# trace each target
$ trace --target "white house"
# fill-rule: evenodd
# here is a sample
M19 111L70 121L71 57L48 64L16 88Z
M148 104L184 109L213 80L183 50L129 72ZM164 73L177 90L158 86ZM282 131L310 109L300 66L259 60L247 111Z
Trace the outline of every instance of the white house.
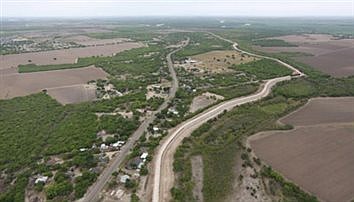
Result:
M129 181L130 177L129 175L124 175L120 177L120 182L122 183L126 183L128 179Z
M48 177L46 176L40 176L35 180L35 184L40 183L38 182L46 183L48 179Z
M123 141L118 141L115 143L111 145L114 147L120 147L124 145L126 143Z
M102 143L100 147L101 150L105 150L109 148L108 147L106 144Z
M184 61L187 63L196 63L197 61L190 58L189 58Z
M145 153L141 154L140 158L142 159L146 159L148 155L148 152L143 152Z

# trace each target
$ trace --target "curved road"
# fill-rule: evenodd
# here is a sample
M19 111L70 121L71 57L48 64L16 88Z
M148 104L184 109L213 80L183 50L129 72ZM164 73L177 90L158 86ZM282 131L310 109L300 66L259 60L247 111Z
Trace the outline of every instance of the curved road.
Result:
M161 104L157 110L152 113L149 117L147 117L139 127L132 135L127 142L116 155L107 166L100 175L96 181L88 190L83 198L78 201L85 202L94 202L99 200L99 196L105 185L109 180L112 174L122 163L130 151L130 150L139 139L144 133L148 127L150 123L154 121L156 115L168 106L168 102L170 102L175 96L176 92L178 88L178 82L176 74L174 70L173 63L171 57L173 54L180 50L184 47L189 44L189 37L179 48L169 53L166 57L170 74L172 78L172 84L167 99Z
M153 174L154 176L152 196L152 202L157 202L170 201L171 197L170 190L174 185L173 156L177 148L185 137L189 136L193 131L209 120L220 114L225 110L229 110L237 106L247 103L259 100L267 96L271 92L271 88L279 82L291 79L291 76L286 76L268 80L263 86L262 90L252 95L234 99L219 104L205 111L182 123L177 126L169 136L167 136L158 150L154 159L154 170ZM247 54L276 61L291 69L298 74L295 76L303 76L304 74L292 66L275 58L249 53L238 48L238 44L213 33L209 33L214 36L225 41L232 43L234 50Z

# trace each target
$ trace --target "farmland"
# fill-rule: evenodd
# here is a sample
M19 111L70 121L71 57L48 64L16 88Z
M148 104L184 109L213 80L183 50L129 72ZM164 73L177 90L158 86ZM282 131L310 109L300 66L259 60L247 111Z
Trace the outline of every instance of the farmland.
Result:
M354 186L352 172L354 166L350 152L354 145L354 130L353 126L354 116L354 98L349 97L347 98L320 98L312 99L304 107L280 120L282 123L294 125L295 129L290 131L273 131L260 133L251 138L251 145L257 156L267 164L271 166L292 181L325 201L350 201L354 196L350 187ZM334 186L334 182L340 182Z
M126 43L101 46L78 48L68 49L48 51L44 53L42 52L25 53L21 54L4 55L0 55L1 69L15 68L19 65L32 64L40 65L59 64L65 64L69 63L70 64L75 63L76 59L78 58L96 56L111 56L117 53L134 48L142 47L143 45L141 43L130 42Z
M351 57L354 53L354 39L341 39L330 35L320 34L304 34L302 35L289 35L277 37L270 38L269 40L282 40L287 43L296 44L294 47L289 46L285 47L282 45L274 45L270 47L263 47L259 48L255 47L256 49L267 52L279 53L280 52L301 52L306 53L302 56L298 56L294 57L294 59L304 63L313 67L328 74L338 77L348 76L354 74L354 61L352 57Z
M85 67L87 68L61 70L45 72L41 72L27 73L23 74L19 73L10 74L1 76L0 84L2 87L0 90L0 99L5 99L3 98L9 99L14 97L23 96L39 92L47 88L50 92L56 88L60 88L67 87L63 90L67 93L71 91L71 89L76 88L75 86L83 86L89 81L99 79L105 79L108 75L106 72L99 68L91 67ZM66 95L69 99L64 103L71 103L70 96ZM85 93L85 89L80 90L74 91L77 92ZM74 93L72 98L74 99L73 102L75 102L75 93Z

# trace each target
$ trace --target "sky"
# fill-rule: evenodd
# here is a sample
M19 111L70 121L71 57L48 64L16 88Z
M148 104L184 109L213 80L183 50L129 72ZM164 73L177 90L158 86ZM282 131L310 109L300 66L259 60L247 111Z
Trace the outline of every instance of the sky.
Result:
M103 17L126 16L262 16L288 16L292 17L297 16L345 16L354 17L354 0L0 0L1 12L1 17Z

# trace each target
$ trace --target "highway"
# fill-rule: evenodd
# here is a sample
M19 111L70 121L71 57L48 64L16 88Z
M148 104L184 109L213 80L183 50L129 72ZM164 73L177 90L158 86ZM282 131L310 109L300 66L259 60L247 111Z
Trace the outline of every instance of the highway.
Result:
M168 102L170 102L175 96L176 92L178 88L178 82L175 70L174 72L173 62L171 58L172 55L190 43L188 38L179 48L169 53L166 57L167 62L170 74L172 78L172 84L167 99L161 104L157 110L153 112L150 116L145 119L139 127L132 135L121 149L111 161L99 176L95 183L89 188L83 198L78 201L85 202L94 202L99 200L99 196L105 185L109 180L113 172L117 170L117 169L122 163L134 145L144 133L148 127L150 123L154 121L156 115L168 106Z
M233 99L219 104L210 108L205 111L178 125L162 142L162 144L155 153L153 164L153 179L152 198L152 202L162 202L171 200L170 189L174 186L173 156L177 148L185 137L187 137L196 129L209 120L224 112L224 110L230 110L235 107L243 104L253 102L261 99L267 96L271 92L271 88L278 83L293 78L290 76L286 76L267 80L261 90L254 94L247 96ZM214 36L233 44L233 48L237 51L247 54L276 61L291 69L298 74L295 76L304 76L304 74L292 66L277 59L250 53L239 49L238 44L215 34L211 33Z

